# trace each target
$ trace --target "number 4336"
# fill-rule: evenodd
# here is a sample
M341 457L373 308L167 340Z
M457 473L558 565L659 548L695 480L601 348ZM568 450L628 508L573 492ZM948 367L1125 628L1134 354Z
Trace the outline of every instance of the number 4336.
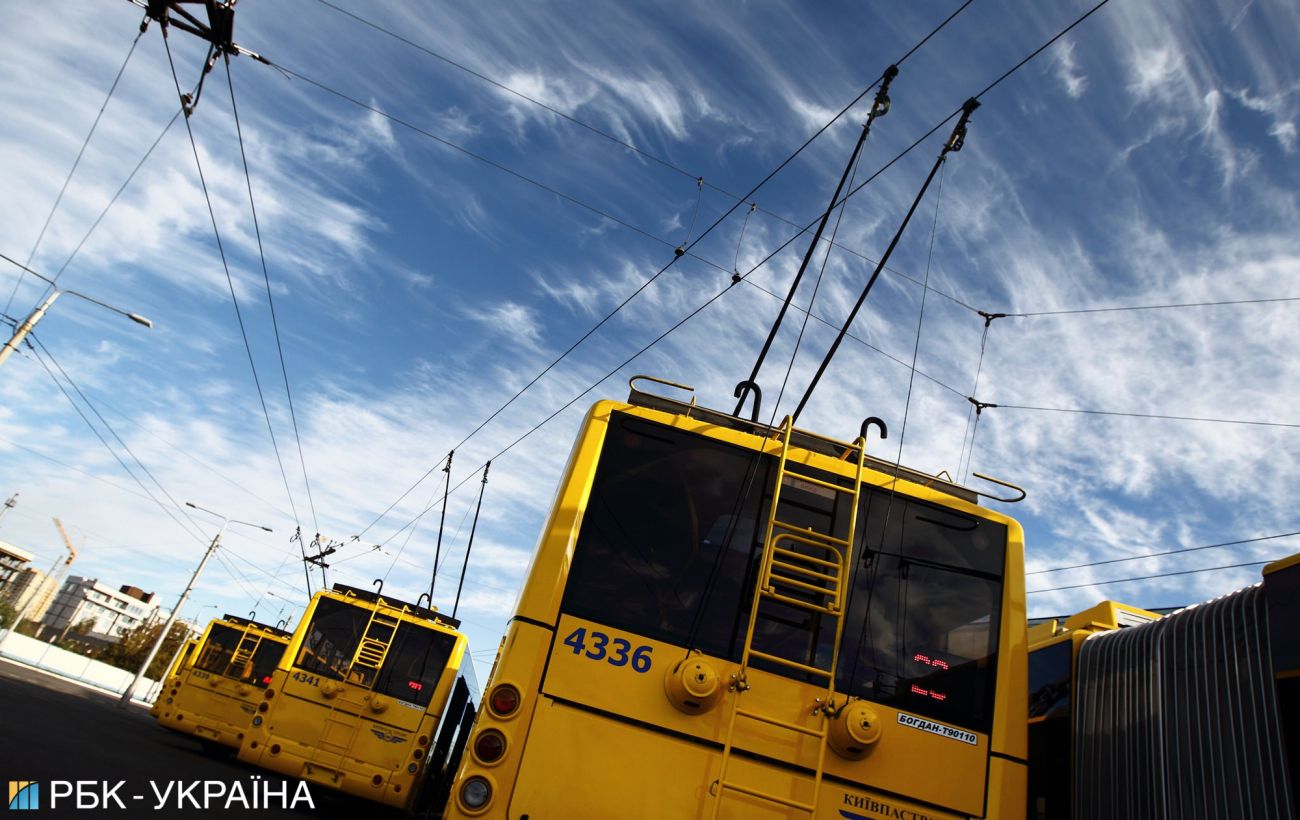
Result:
M648 672L651 667L651 659L652 647L643 645L634 649L628 640L616 637L612 638L599 631L588 631L582 627L575 629L562 643L572 648L573 653L595 661L604 660L616 667L630 666L635 672L642 673Z

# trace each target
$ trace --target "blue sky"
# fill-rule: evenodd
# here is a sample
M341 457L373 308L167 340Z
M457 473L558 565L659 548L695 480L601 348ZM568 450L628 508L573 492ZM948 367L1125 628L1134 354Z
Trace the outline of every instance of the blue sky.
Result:
M338 4L446 59L435 58L318 1L244 2L237 9L236 39L293 74L237 57L231 69L311 499L306 490L278 358L224 66L211 73L191 123L290 490L276 463L183 122L175 123L58 282L154 320L151 332L70 296L59 301L35 334L169 495L274 528L275 534L229 529L223 558L208 568L186 613L247 612L282 618L304 597L294 526L344 541L329 579L416 596L428 586L437 516L399 531L440 493L437 471L373 526L379 514L497 408L732 206L745 193L959 5L955 3L442 4ZM952 156L922 205L800 424L849 439L867 414L886 418L892 433L876 452L929 472L981 471L1026 487L1028 500L1006 510L1026 524L1030 571L1300 530L1289 490L1297 481L1299 301L1016 317L985 323L974 311L1018 313L1299 297L1300 8L1286 1L1178 4L1114 0L982 98L964 150ZM74 572L177 596L216 523L184 516L132 465L180 524L150 499L78 417L37 360L25 354L0 370L0 495L22 493L0 536L51 562L60 550L55 514L81 544ZM482 464L716 294L824 209L865 116L870 94L779 174L733 214L456 453L436 605L450 608ZM627 377L645 372L695 386L702 403L729 408L780 302L807 244L802 238L494 463L460 611L486 663L508 616L578 422L595 398L625 396ZM1 11L0 253L25 262L143 15L133 5L74 2L55 19L28 5ZM1085 4L975 1L901 66L890 114L876 123L855 178L864 180L1089 7ZM48 276L58 270L175 111L175 92L157 25L141 39L30 265ZM1104 580L1277 558L1300 549L1297 537L1030 577L1029 589L1096 584L1030 596L1031 614L1072 612L1107 597L1155 607L1195 602L1253 581L1257 566L1106 586ZM848 203L812 309L829 323L842 320L939 152L948 125L873 180ZM791 409L834 331L810 321L782 411ZM792 313L761 377L769 410L793 350L802 314ZM174 30L170 41L183 87L194 85L203 53L195 38ZM1256 421L1292 426L1224 424L1013 409L1010 405ZM6 313L24 316L43 291L29 276ZM970 448L970 396L977 371L984 411ZM17 268L1 265L0 299L15 289ZM822 253L796 301L807 307Z

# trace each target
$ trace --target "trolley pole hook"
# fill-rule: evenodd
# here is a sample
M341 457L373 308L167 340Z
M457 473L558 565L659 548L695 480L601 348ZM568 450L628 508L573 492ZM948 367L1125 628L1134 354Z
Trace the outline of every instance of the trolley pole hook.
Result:
M251 621L255 621L256 619L256 611L254 610L249 612L249 620Z
M974 491L980 496L1005 503L1016 503L1024 499L1027 494L1023 488L1008 482L986 475L978 473L973 473L973 475L986 481L1014 490L1018 495L1008 498L1004 498L977 490Z
M376 592L376 597L379 597L382 593L384 583L383 579L375 579L372 583L377 587Z
M429 609L432 605L431 598L427 592L420 595L417 599L417 607L419 607L422 600L428 599L429 605L423 608Z
M873 426L877 427L880 433L880 437L883 441L888 438L888 431L886 423L879 417L872 416L865 419L862 423L860 429L860 435L864 443L867 438L868 430Z
M761 390L756 382L752 380L745 380L738 383L732 395L739 400L732 415L739 416L748 395L752 392L754 400L751 416L751 421L757 423L759 419L761 402Z
M288 625L288 619L281 619L276 622L276 628L282 630L286 630Z

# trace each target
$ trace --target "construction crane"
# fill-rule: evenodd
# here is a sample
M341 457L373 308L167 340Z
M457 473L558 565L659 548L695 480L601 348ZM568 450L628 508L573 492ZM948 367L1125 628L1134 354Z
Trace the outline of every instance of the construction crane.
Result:
M11 630L15 629L21 624L27 613L40 596L41 588L48 582L53 579L61 560L56 558L45 578L28 596L23 606L16 615L12 623ZM59 519L55 516L53 520L69 552L67 558L62 560L65 570L75 559L77 552Z

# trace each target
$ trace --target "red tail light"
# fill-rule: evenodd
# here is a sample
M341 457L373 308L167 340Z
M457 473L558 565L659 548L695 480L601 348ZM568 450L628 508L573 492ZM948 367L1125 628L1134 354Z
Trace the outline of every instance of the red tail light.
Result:
M520 695L518 690L510 684L502 684L494 688L489 699L489 705L493 713L500 717L507 717L511 715L518 709L520 702Z
M487 729L480 733L474 742L474 755L482 763L489 764L497 762L504 754L506 747L506 741L504 736L500 731L493 729Z

